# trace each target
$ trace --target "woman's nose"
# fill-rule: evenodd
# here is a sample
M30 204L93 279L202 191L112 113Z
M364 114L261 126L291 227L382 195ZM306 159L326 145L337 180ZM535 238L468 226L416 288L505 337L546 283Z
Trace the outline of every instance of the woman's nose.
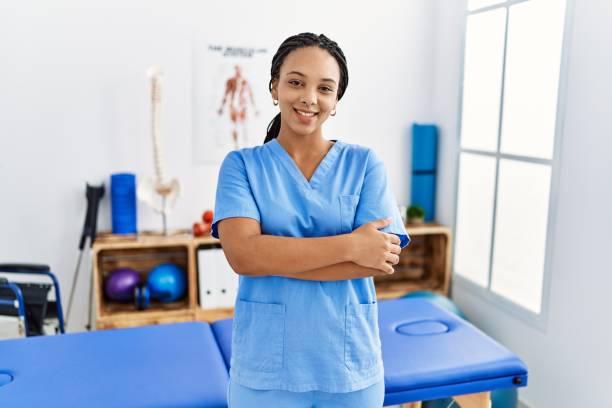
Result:
M301 97L301 102L309 106L314 105L317 103L316 92L313 90L305 89L305 90Z

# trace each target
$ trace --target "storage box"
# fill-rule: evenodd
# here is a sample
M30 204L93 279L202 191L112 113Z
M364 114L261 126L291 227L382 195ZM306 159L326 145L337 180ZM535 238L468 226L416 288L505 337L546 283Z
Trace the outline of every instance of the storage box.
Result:
M448 296L450 277L451 233L449 228L441 225L433 224L413 225L408 224L406 228L411 240L408 246L403 249L400 255L400 262L394 267L395 271L392 275L378 276L374 278L378 299L386 299L400 297L410 292L420 290L430 290Z
M96 241L92 252L93 258L94 307L96 324L96 328L125 327L179 321L188 321L194 319L197 300L197 286L194 268L194 254L192 248L192 238L187 235L177 237L147 237L136 239ZM167 303L151 300L150 307L144 310L138 310L134 302L119 302L108 299L104 292L104 283L113 270L123 267L133 268L141 275L141 282L146 282L148 274L154 267L163 263L171 263L180 267L186 274L187 287L186 294L179 300Z

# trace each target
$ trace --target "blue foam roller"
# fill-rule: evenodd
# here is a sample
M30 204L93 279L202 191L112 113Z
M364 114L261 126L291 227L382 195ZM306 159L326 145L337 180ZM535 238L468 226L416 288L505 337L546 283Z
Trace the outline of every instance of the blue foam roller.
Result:
M425 212L425 221L432 221L435 217L435 195L436 185L435 175L429 174L413 174L412 178L411 195L411 204L421 206Z
M414 123L412 129L413 144L412 149L412 163L413 171L416 172L430 171L435 172L437 165L437 142L438 138L437 125L421 125Z
M112 231L116 234L129 234L136 233L137 229L136 208L136 178L134 174L128 173L118 173L111 175L111 201Z

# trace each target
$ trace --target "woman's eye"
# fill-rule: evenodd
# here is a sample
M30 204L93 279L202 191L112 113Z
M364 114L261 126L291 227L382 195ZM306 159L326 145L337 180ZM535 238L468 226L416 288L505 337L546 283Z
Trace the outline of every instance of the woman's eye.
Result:
M296 80L290 80L289 82L291 85L298 86L300 85L300 82Z
M333 89L332 89L328 87L322 87L321 89L326 92L333 92Z

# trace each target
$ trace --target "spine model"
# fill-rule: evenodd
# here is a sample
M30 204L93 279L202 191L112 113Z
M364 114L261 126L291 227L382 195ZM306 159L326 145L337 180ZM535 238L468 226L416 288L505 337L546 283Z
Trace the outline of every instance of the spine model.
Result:
M157 183L162 184L165 182L165 178L162 153L160 143L160 119L161 97L161 79L162 73L158 66L152 66L147 71L147 75L151 82L151 125L155 171Z
M150 80L151 92L151 129L153 149L153 157L155 178L147 178L139 184L137 193L140 200L146 203L162 215L163 230L164 234L168 234L166 217L170 212L174 206L180 194L180 185L177 179L168 180L166 176L161 143L160 126L161 94L161 82L162 72L160 68L156 66L152 66L147 71L147 76Z

